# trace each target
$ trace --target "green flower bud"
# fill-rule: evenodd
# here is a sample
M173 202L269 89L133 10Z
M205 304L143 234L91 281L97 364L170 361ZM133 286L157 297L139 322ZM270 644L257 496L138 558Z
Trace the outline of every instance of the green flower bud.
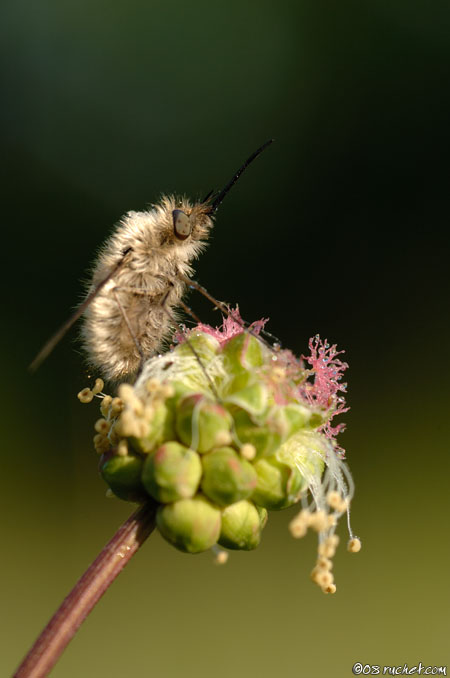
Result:
M229 339L223 348L222 352L225 359L225 363L227 371L238 373L244 370L250 370L263 364L263 353L261 344L259 340L247 332L243 332Z
M161 505L157 511L156 522L161 535L169 542L182 551L190 553L199 553L212 547L217 541L220 534L221 524L221 510L201 495L197 495L190 499L182 499L171 504Z
M100 460L100 472L103 478L115 495L119 498L124 500L138 503L147 500L148 496L141 481L141 476L143 464L143 459L135 455L130 455L122 456L109 453L103 454Z
M225 506L249 497L256 486L257 478L253 465L242 458L230 447L224 447L215 450L204 456L202 460L204 473L201 485L203 491L208 497L221 506Z
M256 548L259 544L263 527L260 514L257 508L251 501L244 500L235 503L225 508L222 513L222 526L220 536L218 542L221 546L232 549L250 550Z
M305 484L302 475L295 465L293 466L278 459L276 455L266 458L257 460L254 464L258 479L257 486L251 497L255 503L270 510L278 510L286 508L296 503Z
M172 441L164 444L153 453L149 455L144 464L142 475L142 481L146 489L153 498L162 503L169 503L180 499L192 497L198 489L202 472L202 467L199 455L194 451L185 447L178 442Z
M219 404L198 393L183 398L178 404L176 414L176 429L179 439L187 446L195 449L200 453L206 453L214 447L222 446L231 440L230 432L232 421L231 415Z
M238 410L232 413L235 425L235 432L240 444L250 443L256 448L256 458L266 457L274 454L285 438L288 427L286 423L280 425L276 417L270 417L265 422L260 425L256 424L245 410Z

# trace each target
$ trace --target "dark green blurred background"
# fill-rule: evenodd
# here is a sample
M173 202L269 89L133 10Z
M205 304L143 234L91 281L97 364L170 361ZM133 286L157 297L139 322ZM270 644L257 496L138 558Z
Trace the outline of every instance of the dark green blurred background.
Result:
M6 0L2 20L3 103L1 107L3 215L3 371L1 625L0 674L7 677L83 570L131 511L129 504L106 500L91 442L97 410L80 405L75 395L87 380L74 330L33 378L25 370L38 348L79 301L86 270L113 223L128 209L141 209L165 192L182 192L195 198L223 185L240 163L268 137L277 141L252 167L222 205L209 249L198 262L197 279L220 299L239 303L246 320L270 316L268 329L299 354L306 349L308 337L318 332L345 349L350 364L348 429L342 438L357 487L353 508L353 528L363 541L363 552L352 557L342 545L334 562L338 594L326 597L307 579L316 555L313 536L296 543L287 532L289 512L273 515L257 552L233 556L225 568L213 567L210 554L194 557L179 554L154 534L86 622L52 674L56 678L191 677L350 678L352 663L444 665L449 662L448 404L448 293L450 9L448 3L386 0L330 3L313 0L182 2ZM192 295L189 302L206 321L218 319L202 298Z

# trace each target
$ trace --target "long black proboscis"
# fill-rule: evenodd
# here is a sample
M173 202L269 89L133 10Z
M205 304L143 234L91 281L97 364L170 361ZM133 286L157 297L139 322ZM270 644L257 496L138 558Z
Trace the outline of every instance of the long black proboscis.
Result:
M95 287L73 314L57 331L45 344L36 357L29 366L30 372L35 372L52 351L67 332L83 313L104 286L123 266L131 249L129 247L123 254L123 256L111 270L109 274Z
M227 194L240 177L245 170L267 147L273 143L274 139L271 139L267 141L249 156L249 157L241 166L233 176L231 180L227 184L220 192L211 204L211 213L215 212Z

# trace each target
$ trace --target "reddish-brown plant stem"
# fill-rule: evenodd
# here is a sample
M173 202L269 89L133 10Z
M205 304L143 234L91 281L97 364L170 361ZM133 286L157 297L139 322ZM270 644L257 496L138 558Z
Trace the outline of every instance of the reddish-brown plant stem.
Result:
M32 647L15 673L13 678L43 678L47 676L81 624L110 585L155 528L155 504L147 503L139 508L118 530L114 536L80 579L58 609Z

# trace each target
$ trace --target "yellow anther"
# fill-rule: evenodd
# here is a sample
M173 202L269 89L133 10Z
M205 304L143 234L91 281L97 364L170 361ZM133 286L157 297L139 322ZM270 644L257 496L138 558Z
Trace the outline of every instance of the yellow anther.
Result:
M126 383L121 383L118 389L118 394L121 399L127 404L130 400L133 401L136 397L134 391L133 385Z
M311 523L312 517L313 515L309 509L302 509L297 516L297 520L303 520L308 527Z
M131 408L136 415L141 416L144 414L144 406L141 400L140 400L136 398L134 402L132 403L126 403L126 406L132 407Z
M310 575L311 580L316 583L317 583L317 578L319 574L323 571L322 569L316 566L315 566L311 572Z
M343 500L339 492L335 491L330 491L327 496L327 502L330 507L334 509L339 511L341 510L340 508L342 504Z
M98 378L95 380L95 384L93 388L92 389L92 393L95 395L99 393L103 390L104 386L104 383L102 379L101 378Z
M77 396L80 402L83 403L87 403L91 402L94 396L93 392L88 388L84 388L83 390L79 392Z
M323 588L323 592L329 594L334 594L336 591L336 585L333 583Z
M112 399L111 406L111 414L114 416L118 414L123 411L124 407L124 404L121 398L116 397Z
M249 461L253 460L256 456L257 451L256 450L255 446L250 443L245 443L240 449L240 453L244 459L245 459Z
M108 439L100 433L98 433L94 436L93 441L95 450L98 454L102 454L110 449L110 443Z
M119 420L116 425L116 430L119 435L123 437L134 436L139 438L139 421L130 410L125 410L121 415Z
M229 431L223 430L217 433L215 437L215 445L218 446L224 446L229 445L232 441L231 433Z
M220 550L216 555L214 560L215 564L219 565L223 565L224 564L228 561L229 555L226 551L225 551Z
M110 424L103 418L97 420L94 427L97 432L105 436L106 436L110 428Z
M337 546L339 542L339 537L333 533L332 535L328 536L324 541L319 544L318 548L318 552L319 556L322 556L326 558L332 558L335 554Z
M360 539L356 537L350 539L347 545L347 550L352 553L356 553L360 551L362 546Z
M317 562L317 566L323 569L327 570L331 570L333 566L333 563L331 559L322 556L318 558Z
M145 387L149 393L154 393L159 390L161 385L159 381L155 378L150 378L146 383Z
M306 522L297 516L297 517L292 520L289 525L289 529L291 534L294 538L301 538L305 536L307 532L308 527Z
M336 547L330 544L325 541L318 546L318 555L327 558L331 558L335 555L336 549Z
M100 409L101 412L104 417L107 417L109 413L112 401L113 400L111 396L107 395L101 400Z
M121 384L118 390L119 396L123 402L125 407L132 409L135 413L139 415L143 414L144 409L143 402L136 395L133 387L129 384Z
M322 588L327 587L334 583L334 579L332 574L330 571L321 569L317 573L314 578L314 581Z
M316 512L311 515L310 520L310 524L313 529L318 532L322 532L326 530L328 526L327 514L322 510Z

